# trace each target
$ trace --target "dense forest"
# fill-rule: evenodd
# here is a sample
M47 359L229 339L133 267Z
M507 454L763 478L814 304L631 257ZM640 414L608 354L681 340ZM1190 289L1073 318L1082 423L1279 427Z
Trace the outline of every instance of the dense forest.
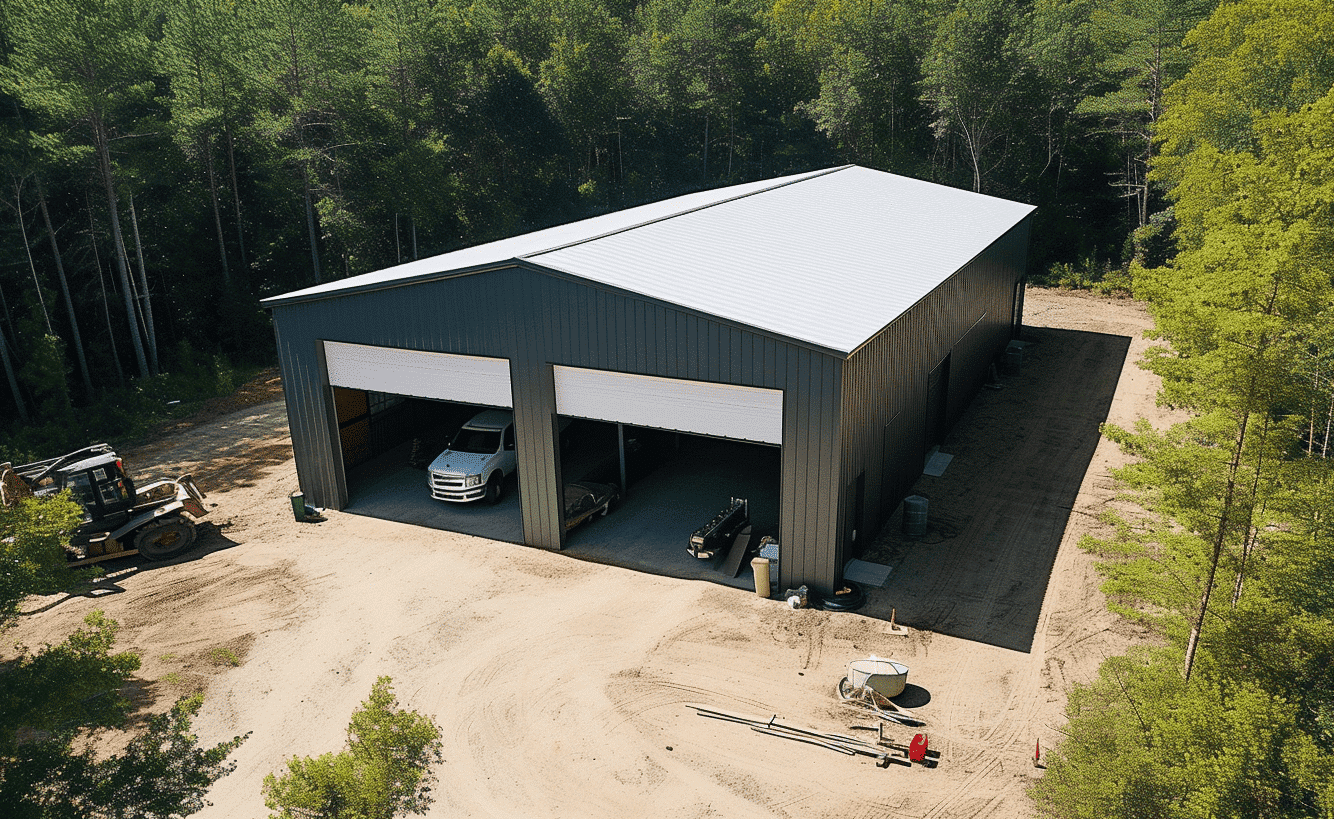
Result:
M7 0L0 8L0 347L8 381L0 391L0 417L44 423L129 386L162 401L180 397L161 385L162 372L222 373L233 362L263 362L273 351L261 297L524 231L698 189L853 162L1039 205L1031 259L1034 273L1085 283L1120 274L1133 258L1155 253L1153 240L1131 241L1137 228L1159 233L1172 220L1160 187L1147 179L1164 91L1190 64L1180 39L1210 10L1207 0L469 0ZM84 418L72 426L95 435Z
M1099 556L1111 607L1146 627L1150 642L1104 663L1097 680L1070 692L1064 738L1032 793L1041 812L1052 817L1334 817L1334 383L1334 13L1334 6L1318 0L1241 0L1223 3L1185 36L1186 72L1167 89L1154 128L1156 155L1151 158L1149 184L1161 186L1173 211L1171 258L1133 270L1133 291L1149 305L1160 346L1151 349L1144 365L1163 378L1159 402L1188 411L1189 419L1160 430L1142 421L1130 429L1108 426L1103 432L1135 458L1113 476L1129 502L1104 516L1111 534L1081 544Z
M1037 204L1030 274L1034 280L1131 292L1150 306L1159 343L1144 364L1162 378L1161 400L1189 416L1169 429L1106 427L1106 435L1137 457L1114 476L1128 500L1083 547L1099 555L1110 605L1145 628L1149 639L1071 691L1063 738L1031 792L1037 812L1054 817L1334 817L1334 127L1334 6L1320 0L516 0L6 0L0 15L0 353L5 369L0 457L131 425L168 402L229 387L236 363L267 363L273 340L258 298L521 231L706 187L850 162Z

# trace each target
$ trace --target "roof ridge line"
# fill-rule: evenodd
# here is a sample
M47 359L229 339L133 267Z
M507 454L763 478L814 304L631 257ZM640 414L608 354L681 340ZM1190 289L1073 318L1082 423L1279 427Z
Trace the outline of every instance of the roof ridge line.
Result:
M854 164L847 165L811 172L801 178L758 190L736 195L720 200L644 221L639 223L597 235L567 242L562 244L513 257L514 260L525 260L578 245L598 240L705 209L796 184L858 166Z

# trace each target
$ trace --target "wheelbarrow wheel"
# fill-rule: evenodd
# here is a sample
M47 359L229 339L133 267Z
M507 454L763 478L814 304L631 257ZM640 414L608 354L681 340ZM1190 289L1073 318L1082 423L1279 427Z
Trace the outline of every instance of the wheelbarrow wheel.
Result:
M837 688L838 697L843 700L853 700L856 692L854 687L848 678L844 677L839 682Z

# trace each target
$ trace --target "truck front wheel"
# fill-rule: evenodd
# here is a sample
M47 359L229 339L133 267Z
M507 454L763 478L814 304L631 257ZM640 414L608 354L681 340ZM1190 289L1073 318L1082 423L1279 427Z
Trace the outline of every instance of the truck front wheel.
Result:
M492 474L486 485L485 494L485 501L490 504L495 504L499 502L501 498L503 477L500 471Z
M150 560L166 560L182 554L192 546L196 538L196 529L193 523L181 517L171 517L156 521L145 526L134 534L134 547L142 555Z

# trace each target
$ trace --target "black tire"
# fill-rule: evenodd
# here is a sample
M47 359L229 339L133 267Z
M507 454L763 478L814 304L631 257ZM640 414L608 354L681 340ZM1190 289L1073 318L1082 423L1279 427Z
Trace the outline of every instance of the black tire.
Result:
M850 589L849 594L822 596L818 603L818 608L828 611L854 611L864 606L867 601L866 593L860 585L851 581L844 581L844 585Z
M845 700L851 700L855 691L850 681L846 676L839 681L837 688L837 692L840 699Z
M134 536L134 548L147 559L157 561L170 559L184 553L192 547L196 539L196 528L192 522L182 517L177 516L158 520L144 526Z
M492 474L486 485L484 499L486 503L494 505L501 500L503 483L503 478L500 472Z

